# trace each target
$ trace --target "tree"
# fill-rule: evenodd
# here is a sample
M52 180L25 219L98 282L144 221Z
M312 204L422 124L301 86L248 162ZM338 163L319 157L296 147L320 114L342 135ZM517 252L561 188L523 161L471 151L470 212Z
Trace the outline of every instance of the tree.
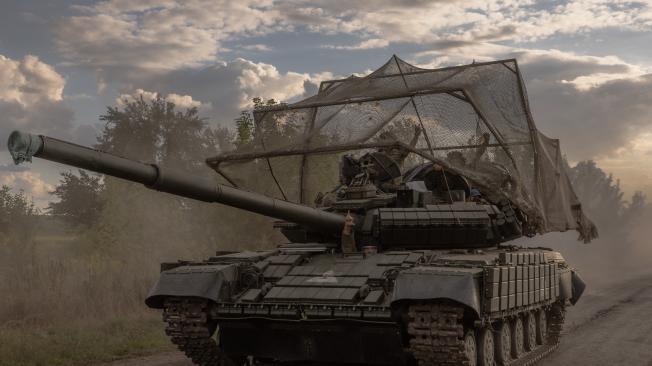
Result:
M206 157L217 153L217 145L224 131L210 129L205 120L199 117L197 108L188 108L182 111L177 110L175 104L159 97L151 101L146 101L142 97L134 101L124 100L125 105L122 109L115 107L108 107L107 113L100 116L100 120L106 122L101 135L98 139L97 147L104 151L124 156L133 159L154 162L164 165L192 171L205 170L203 161Z
M621 190L619 180L615 180L612 175L604 172L593 160L579 162L575 167L567 167L570 180L575 191L586 213L596 224L601 232L609 232L620 234L630 221L643 211L647 204L645 195L641 192L635 192L628 203L624 198L624 194Z
M47 209L48 213L62 217L74 225L80 224L86 226L90 225L96 222L103 207L102 194L104 187L101 177L96 175L92 175L83 170L79 170L77 175L71 172L62 172L60 182L50 194L55 196L60 200L57 202L51 202Z
M627 222L631 220L634 220L641 215L642 215L647 205L647 198L645 194L640 191L636 191L632 196L631 200L626 206L622 215L623 221Z
M569 177L573 187L588 217L592 219L603 233L616 229L621 225L620 219L625 207L624 193L621 191L619 181L615 181L612 175L606 173L601 169L597 165L593 160L580 162L569 170Z
M98 251L134 253L130 260L136 261L139 256L158 256L159 261L206 255L206 250L236 240L224 232L232 232L232 226L243 225L241 217L236 218L222 206L209 204L148 189L139 184L106 176L104 190L102 194L104 205L99 219L89 232ZM106 124L98 141L98 148L131 159L155 163L163 167L169 167L198 176L217 179L217 175L204 164L205 158L216 155L221 149L230 147L232 135L225 129L211 129L204 118L200 117L196 108L177 109L175 105L162 98L148 101L141 98L134 101L125 101L123 108L110 107L101 118Z
M241 111L241 115L234 120L236 127L236 146L240 147L244 146L248 144L252 141L253 137L253 130L254 126L253 119L249 111Z
M224 152L230 151L234 149L237 136L228 127L224 126L220 126L207 132L207 137L213 145L217 147L217 151Z
M0 189L0 244L6 245L9 244L26 245L32 236L33 230L36 224L36 219L39 212L34 205L33 201L26 196L23 191L16 193L12 193L10 187L3 185Z

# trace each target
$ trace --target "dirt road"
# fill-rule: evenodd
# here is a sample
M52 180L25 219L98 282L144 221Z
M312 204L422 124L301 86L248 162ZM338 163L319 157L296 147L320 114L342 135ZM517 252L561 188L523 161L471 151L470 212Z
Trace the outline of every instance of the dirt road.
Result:
M630 366L652 366L652 274L627 280L613 281L609 284L603 283L588 290L579 303L568 312L564 336L558 350L537 365L544 366L582 365L603 366L625 365ZM178 352L117 362L104 366L193 366Z
M652 366L652 276L646 276L601 292L590 294L574 309L569 314L569 324L558 351L539 364L547 366L558 365L580 365L605 366L609 365Z

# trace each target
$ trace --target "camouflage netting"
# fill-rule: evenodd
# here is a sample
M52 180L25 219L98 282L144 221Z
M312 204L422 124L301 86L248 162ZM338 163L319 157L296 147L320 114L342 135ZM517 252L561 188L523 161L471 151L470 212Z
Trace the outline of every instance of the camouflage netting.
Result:
M207 159L207 163L232 184L295 202L311 204L318 192L331 190L339 184L339 158L345 154L361 155L369 151L400 146L411 151L402 168L404 172L414 165L432 161L467 177L473 186L495 203L507 197L529 217L528 234L577 229L582 240L588 241L597 236L596 228L584 215L564 169L558 140L550 139L537 130L529 110L526 93L516 60L508 60L437 69L417 68L394 56L385 65L367 76L322 82L317 95L289 105L285 104L255 109L255 141L233 152Z

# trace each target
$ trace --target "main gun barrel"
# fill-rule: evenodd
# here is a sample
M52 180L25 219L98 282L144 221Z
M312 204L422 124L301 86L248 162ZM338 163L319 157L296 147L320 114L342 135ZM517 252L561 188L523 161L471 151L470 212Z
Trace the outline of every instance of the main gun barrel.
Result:
M128 159L108 153L41 135L36 135L15 131L10 136L8 143L9 150L16 164L26 161L31 161L32 156L140 183L149 188L201 201L219 203L298 224L318 231L337 234L343 230L345 218L341 215L282 200L216 183L210 179L193 175L176 170Z

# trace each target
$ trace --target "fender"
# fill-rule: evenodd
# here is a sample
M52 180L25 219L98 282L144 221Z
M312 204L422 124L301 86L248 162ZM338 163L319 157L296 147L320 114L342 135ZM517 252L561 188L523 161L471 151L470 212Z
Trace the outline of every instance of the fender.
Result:
M480 302L479 293L480 289L479 278L482 273L482 269L476 268L458 268L432 267L422 266L400 272L395 281L394 288L391 301L392 303L403 300L420 300L449 299L465 305L474 311L476 316L480 318Z
M580 276L576 270L572 270L571 273L572 296L570 299L571 305L575 305L580 298L586 288L586 284Z
M572 280L572 272L569 268L565 268L559 271L559 280L560 294L559 298L563 301L569 300L573 297Z
M162 271L158 280L152 288L145 301L146 305L151 308L162 309L165 298L172 296L199 297L217 302L221 296L228 295L223 293L223 289L231 283L236 282L237 271L237 267L232 264L220 265L182 266L168 270Z

